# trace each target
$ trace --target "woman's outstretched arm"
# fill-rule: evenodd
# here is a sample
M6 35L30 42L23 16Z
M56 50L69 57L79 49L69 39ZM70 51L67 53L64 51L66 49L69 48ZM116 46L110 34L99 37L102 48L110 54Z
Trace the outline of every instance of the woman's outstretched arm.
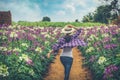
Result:
M50 54L56 55L61 47L62 45L63 43L64 45L64 38L59 38L57 43L53 44L52 46L52 50L48 52L50 53L47 54L48 59L50 56Z
M81 31L81 28L71 27L73 28L77 31L76 32L73 36L72 34L72 39L76 38L80 35Z
M54 51L55 50L51 50L47 55L47 58L50 58L50 56Z

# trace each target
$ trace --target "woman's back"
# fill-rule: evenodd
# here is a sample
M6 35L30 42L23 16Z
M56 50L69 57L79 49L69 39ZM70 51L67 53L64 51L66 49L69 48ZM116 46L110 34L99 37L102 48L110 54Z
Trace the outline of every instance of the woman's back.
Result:
M60 56L73 57L72 52L72 48L68 47L65 48L64 47Z

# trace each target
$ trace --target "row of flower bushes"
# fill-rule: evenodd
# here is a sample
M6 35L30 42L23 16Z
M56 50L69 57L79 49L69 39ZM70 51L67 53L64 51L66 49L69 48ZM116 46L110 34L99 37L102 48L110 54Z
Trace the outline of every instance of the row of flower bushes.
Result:
M57 41L55 40L57 39L61 36L60 33L61 28L45 27L36 27L28 26L30 27L18 26L10 26L4 25L0 27L0 80L41 80L43 79L43 75L46 73L48 66L52 61L54 57L52 55L50 59L46 58L46 55L51 48L50 46ZM119 78L120 72L120 27L118 26L103 26L99 27L87 28L82 28L82 33L81 31L80 39L82 39L88 43L88 46L84 47L79 47L85 57L84 63L91 71L93 75L93 80L120 80L120 76Z
M81 39L82 39L88 43L88 46L84 47L79 47L79 48L81 51L83 56L85 57L84 64L86 66L91 70L93 76L93 80L120 80L120 26L112 25L114 26L105 26L89 28L84 28L81 33L80 38Z
M0 27L0 80L43 80L45 73L47 73L48 66L52 61L54 58L54 56L52 56L48 59L47 57L46 59L46 55L51 49L51 47L50 47L56 40L56 39L60 37L60 28L56 28L48 27L49 28L34 27L28 26L30 27L18 26L10 26L4 25Z

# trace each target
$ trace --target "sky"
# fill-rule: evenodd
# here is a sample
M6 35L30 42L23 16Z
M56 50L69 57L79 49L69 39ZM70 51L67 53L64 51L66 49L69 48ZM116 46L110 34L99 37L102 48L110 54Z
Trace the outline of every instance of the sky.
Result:
M83 16L89 13L90 12L96 11L95 10L100 4L101 3L97 0L0 0L0 11L9 11L10 9L12 16L12 20L17 22L18 21L41 21L43 17L47 16L50 17L51 21L54 22L74 22L77 18L80 22L82 20Z

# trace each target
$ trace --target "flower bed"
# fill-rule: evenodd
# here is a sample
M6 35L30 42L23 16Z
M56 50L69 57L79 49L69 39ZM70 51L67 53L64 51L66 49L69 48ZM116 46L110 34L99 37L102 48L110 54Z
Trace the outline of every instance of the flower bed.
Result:
M93 80L120 80L120 26L102 26L100 27L86 28L86 29L84 28L80 36L80 40L81 39L85 40L88 44L88 46L84 47L79 47L79 48L83 54L81 55L85 56L84 65L88 67L91 71L93 75Z
M56 41L61 35L61 31L60 33L61 28L45 27L36 27L28 26L30 27L18 26L7 26L5 25L0 27L0 80L42 80L44 76L44 75L47 71L48 65L53 61L54 57L55 56L51 56L48 60L48 58L46 58L46 54L51 50L51 45L56 42ZM100 26L102 27L82 28L83 29L80 35L80 39L81 39L85 40L88 44L88 46L84 47L79 47L79 48L83 54L81 54L85 57L84 64L86 66L90 69L93 75L93 80L120 80L120 76L119 78L120 72L120 27L118 26Z
M7 26L5 25L0 27L0 80L41 80L43 79L43 75L47 72L48 65L51 63L54 58L54 56L52 56L48 59L47 57L46 59L46 55L51 48L50 46L56 41L56 39L60 37L60 28L56 28L48 27L47 28L43 27L36 27L28 26L30 27L18 26Z

